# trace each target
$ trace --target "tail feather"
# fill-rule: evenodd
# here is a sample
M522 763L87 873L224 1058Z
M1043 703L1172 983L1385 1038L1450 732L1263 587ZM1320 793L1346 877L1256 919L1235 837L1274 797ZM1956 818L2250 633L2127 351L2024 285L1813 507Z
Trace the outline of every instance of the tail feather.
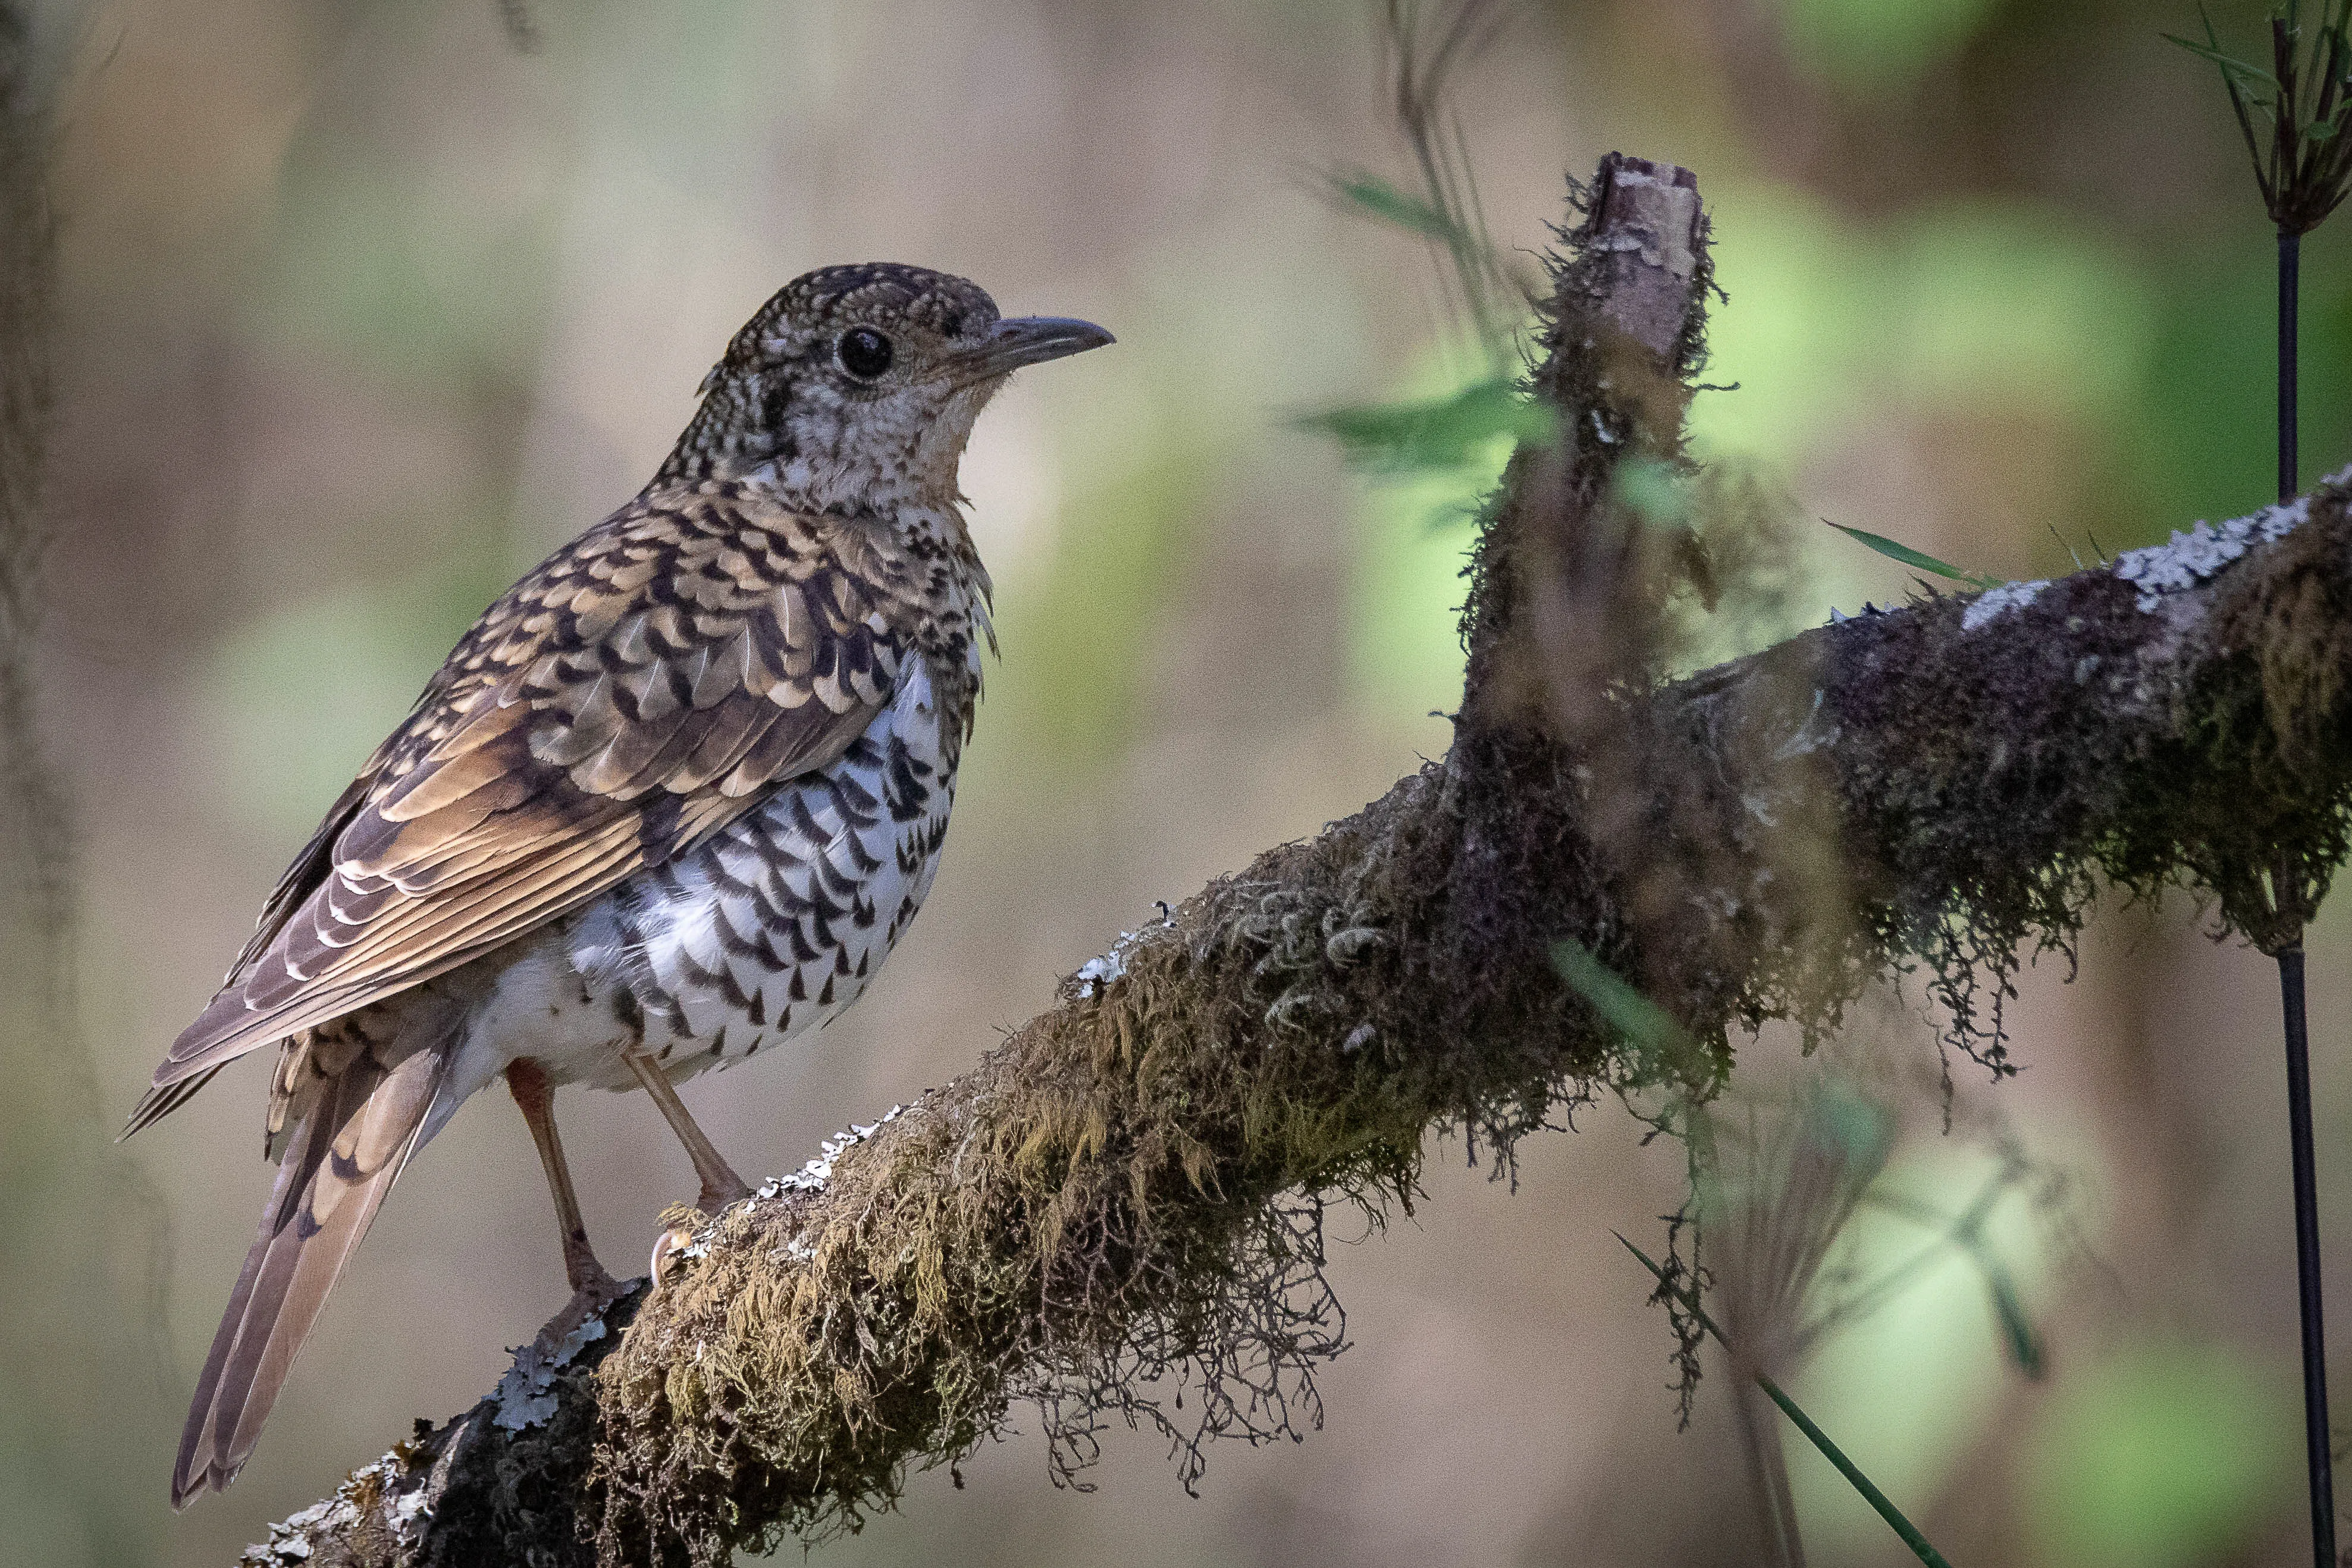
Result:
M177 1108L207 1084L221 1068L216 1066L199 1074L176 1080L169 1084L151 1086L133 1110L123 1130L117 1135L116 1142L126 1140Z
M387 1069L364 1054L344 1069L315 1105L289 1143L261 1225L205 1363L178 1454L172 1487L173 1507L184 1508L200 1490L226 1489L246 1462L297 1354L316 1321L331 1289L413 1151L445 1071L446 1055L436 1050L419 1050Z

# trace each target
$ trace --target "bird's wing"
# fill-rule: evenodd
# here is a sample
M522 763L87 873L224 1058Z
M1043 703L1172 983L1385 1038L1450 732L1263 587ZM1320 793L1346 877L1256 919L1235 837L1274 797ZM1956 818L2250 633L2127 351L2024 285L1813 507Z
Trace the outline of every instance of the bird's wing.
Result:
M760 801L775 784L837 759L891 698L910 652L895 582L908 571L865 523L803 518L731 485L708 485L642 498L552 557L484 615L281 881L254 942L205 1013L175 1042L131 1121L131 1131L164 1113L226 1060L440 974L591 900L638 869L660 864Z

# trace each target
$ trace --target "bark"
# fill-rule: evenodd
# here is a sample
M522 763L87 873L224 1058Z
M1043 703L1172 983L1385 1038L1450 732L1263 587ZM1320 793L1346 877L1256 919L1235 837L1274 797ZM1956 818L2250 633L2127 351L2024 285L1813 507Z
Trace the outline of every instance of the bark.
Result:
M679 1272L562 1367L520 1365L498 1396L393 1452L247 1555L257 1563L723 1563L732 1551L853 1524L923 1468L956 1462L1025 1399L1039 1403L1058 1464L1076 1468L1105 1418L1152 1419L1179 1440L1188 1484L1211 1437L1265 1438L1319 1420L1312 1373L1342 1337L1318 1265L1325 1204L1406 1205L1427 1135L1459 1129L1505 1159L1514 1139L1599 1091L1706 1093L1728 1069L1733 1033L1780 1018L1821 1032L1871 983L1916 970L1944 1005L1949 1045L2008 1071L1999 1006L2027 945L2068 947L2097 888L2187 884L2215 895L2222 923L2251 930L2281 858L2322 881L2341 856L2352 756L2352 519L2343 488L2061 580L1867 613L1676 682L1655 679L1675 596L1706 591L1726 546L1643 515L1624 465L1685 476L1680 421L1703 351L1706 230L1688 172L1611 156L1564 237L1534 387L1559 409L1560 438L1518 456L1483 525L1465 625L1470 679L1450 752L1314 839L1269 850L1065 981L1058 1001L954 1083L829 1147L824 1159L698 1230ZM1591 985L1575 947L1633 984L1675 1027L1642 1028Z

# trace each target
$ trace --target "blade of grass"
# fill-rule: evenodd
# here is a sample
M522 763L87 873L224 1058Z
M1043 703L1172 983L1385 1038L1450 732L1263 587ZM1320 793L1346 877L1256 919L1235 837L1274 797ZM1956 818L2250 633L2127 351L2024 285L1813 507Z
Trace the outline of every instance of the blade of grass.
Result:
M1952 1568L1948 1562L1903 1513L1771 1378L1759 1371L1754 1381L1903 1541L1919 1561L1932 1568ZM1677 1292L1706 1331L1728 1350L1726 1336L1699 1303L1683 1292ZM1665 1272L1628 1238L1618 1233L1618 1239L1664 1285Z
M2038 1382L2046 1369L2046 1352L2010 1269L1986 1245L1980 1226L1994 1205L2010 1189L2009 1178L1997 1174L1980 1195L1955 1218L1932 1206L1895 1194L1873 1193L1864 1199L1874 1207L1944 1233L1941 1238L1868 1285L1806 1328L1807 1341L1870 1310L1911 1281L1948 1247L1957 1247L1978 1269L1987 1287L2007 1352L2022 1375Z
M1330 190L1339 200L1394 226L1451 245L1473 241L1461 226L1425 199L1402 190L1376 174L1353 170L1331 173L1326 176Z
M1302 416L1297 425L1337 439L1352 460L1379 471L1405 474L1461 468L1486 455L1496 440L1504 438L1519 447L1550 447L1560 439L1557 415L1549 405L1522 394L1510 379L1496 378L1475 383L1445 396L1421 401L1346 406Z
M1853 538L1873 551L1905 564L1945 578L1984 589L2000 586L2005 580L1985 574L1969 573L1898 542L1861 529L1828 522L1829 526Z
M2217 47L2200 44L2176 35L2167 33L2159 35L2165 39L2219 66L2226 72L2233 74L2249 82L2268 85L2275 89L2280 84L2272 73L2250 63L2224 54Z
M1633 1047L1644 1073L1658 1082L1680 1084L1687 1090L1703 1095L1719 1083L1722 1064L1710 1059L1703 1047L1677 1021L1573 938L1555 942L1551 953L1554 970Z

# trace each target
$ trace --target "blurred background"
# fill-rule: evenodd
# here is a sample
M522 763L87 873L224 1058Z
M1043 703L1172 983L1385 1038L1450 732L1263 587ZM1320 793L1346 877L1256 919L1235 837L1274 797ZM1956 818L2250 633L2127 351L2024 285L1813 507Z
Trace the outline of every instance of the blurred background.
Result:
M869 998L823 1037L685 1093L746 1173L793 1169L828 1131L952 1077L1160 899L1354 809L1447 742L1464 500L1478 478L1388 485L1352 472L1301 415L1437 387L1457 374L1424 249L1321 194L1335 165L1406 177L1366 0L1111 5L1066 0L539 0L522 17L489 0L108 0L35 8L58 85L61 268L43 723L78 816L79 1011L69 1030L1 1029L0 1137L19 1152L0 1237L0 1563L219 1563L408 1430L470 1405L564 1295L547 1196L518 1114L486 1095L413 1167L351 1270L238 1486L173 1519L164 1487L186 1394L266 1193L258 1058L131 1146L106 1146L169 1039L205 1000L283 863L467 622L514 576L634 491L667 449L724 340L783 280L829 261L904 259L975 278L1008 310L1099 320L1120 345L1025 377L983 419L965 468L1003 638L933 902ZM1563 216L1564 181L1612 148L1694 167L1714 215L1722 303L1696 436L1826 519L1890 535L1971 570L2039 577L2269 498L2272 243L2214 71L2159 37L2196 26L2187 0L1527 0L1452 93L1497 239L1533 251ZM2065 1188L1996 1203L1977 1259L1950 1247L1791 1373L1792 1391L1958 1564L2252 1564L2305 1561L2288 1178L2273 970L2176 900L2100 909L2080 957L2028 971L2015 1014L2023 1077L1993 1090L1960 1065L1961 1133L1914 1116L1884 1182L1955 1205L1996 1165L1974 1126L1997 1119ZM1666 1321L1612 1228L1660 1246L1680 1162L1611 1104L1522 1147L1516 1190L1438 1142L1417 1215L1368 1237L1343 1225L1331 1263L1355 1347L1322 1376L1327 1424L1297 1446L1216 1450L1196 1501L1150 1434L1112 1433L1091 1494L1053 1489L1032 1413L964 1471L917 1479L904 1511L814 1551L815 1564L1731 1564L1757 1560L1748 1490L1719 1365L1678 1434ZM625 1270L692 1177L645 1103L567 1090L558 1107L603 1256ZM2352 1346L2352 943L2339 899L2312 935L2320 1159L2337 1347ZM2352 458L2352 219L2305 245L2306 477ZM1907 1553L1809 1450L1790 1454L1814 1562L1894 1565ZM1801 563L1803 619L1906 595L1904 570L1822 528ZM1915 994L1870 1009L1851 1048L1933 1077L1934 1037ZM1864 1265L1918 1246L1918 1227L1865 1213L1853 1235ZM2047 1343L2038 1382L2004 1352L2003 1298ZM2221 4L2224 36L2252 39L2258 13Z

